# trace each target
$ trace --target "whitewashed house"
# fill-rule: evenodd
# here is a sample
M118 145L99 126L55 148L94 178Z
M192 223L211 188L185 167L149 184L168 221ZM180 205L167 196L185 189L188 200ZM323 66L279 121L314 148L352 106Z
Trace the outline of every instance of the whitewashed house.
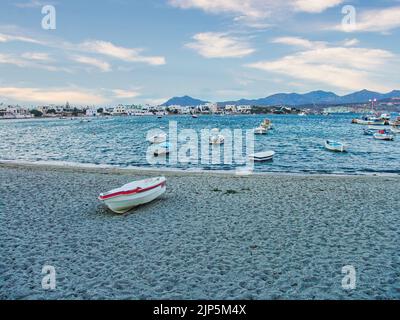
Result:
M127 115L127 111L125 106L123 105L119 105L115 107L114 108L112 112L112 114L116 116Z
M97 117L98 115L98 113L97 108L88 108L86 111L86 116L89 117Z
M250 114L252 109L250 105L241 105L236 107L237 112L244 114Z
M33 116L27 108L19 106L9 106L1 105L0 108L0 116L1 118L12 119L19 119L32 118Z

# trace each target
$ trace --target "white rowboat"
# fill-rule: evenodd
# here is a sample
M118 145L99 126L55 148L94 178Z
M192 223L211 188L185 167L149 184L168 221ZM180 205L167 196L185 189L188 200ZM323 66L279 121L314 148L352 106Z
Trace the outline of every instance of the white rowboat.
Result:
M393 141L395 136L385 131L382 131L375 134L373 135L374 139L378 140L389 141Z
M223 135L218 135L214 136L211 136L209 139L210 145L220 145L225 143L225 139Z
M158 157L159 156L168 155L170 153L171 145L168 143L162 143L164 144L160 144L154 152L154 156Z
M251 161L257 162L261 162L268 161L272 160L275 154L275 152L273 151L268 151L264 152L256 153L248 156Z
M398 126L392 126L394 127L390 127L392 128L390 129L392 133L396 134L400 134L400 127Z
M267 134L268 130L266 128L262 127L259 127L254 130L254 134L259 135L263 135Z
M130 183L125 185L120 188L112 190L106 193L100 195L98 199L104 203L110 210L118 214L123 214L138 206L151 202L166 192L166 177L159 177Z
M216 128L211 130L211 134L209 138L209 141L210 145L221 145L225 143L225 137L219 133L219 129Z
M150 137L148 141L153 144L159 144L165 142L167 139L167 135L165 134L159 134L161 135L157 135Z
M340 142L332 141L329 140L325 142L325 148L330 151L337 152L346 152L347 150L347 146Z

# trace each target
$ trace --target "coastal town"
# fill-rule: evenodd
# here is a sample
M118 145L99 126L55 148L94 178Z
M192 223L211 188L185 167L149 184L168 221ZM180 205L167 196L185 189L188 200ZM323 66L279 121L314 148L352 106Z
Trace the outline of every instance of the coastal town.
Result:
M302 115L321 114L350 113L367 113L371 111L371 103L358 103L339 105L305 105L301 106L273 105L269 106L261 105L243 105L229 104L223 105L216 103L206 103L198 105L145 105L137 104L125 105L121 104L114 106L103 107L91 106L71 105L68 101L63 105L58 105L52 104L27 107L27 106L0 103L0 119L21 119L44 118L67 118L90 117L115 116L157 116L180 115L229 115L252 114L298 114ZM400 109L400 98L394 98L375 102L375 108L387 112L398 112Z

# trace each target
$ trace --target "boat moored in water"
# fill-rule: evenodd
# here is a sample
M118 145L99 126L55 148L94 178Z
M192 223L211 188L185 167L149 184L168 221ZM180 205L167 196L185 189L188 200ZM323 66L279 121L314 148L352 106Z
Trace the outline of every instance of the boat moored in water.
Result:
M374 134L374 139L378 140L389 141L393 141L395 136L386 130L381 130Z
M159 177L133 182L125 185L120 188L115 189L108 192L100 194L98 199L104 203L112 212L119 214L123 214L140 205L148 203L156 199L166 192L166 177Z
M272 129L272 121L268 119L266 119L261 123L260 127L265 129L268 130Z
M215 128L216 129L211 130L211 133L209 139L209 144L212 145L220 145L225 143L225 138L221 133L220 135L219 129Z
M392 126L400 126L400 117L397 117L394 121L390 121L389 124Z
M268 130L266 128L262 127L259 127L254 130L254 134L259 135L263 135L267 134Z
M164 144L160 144L154 152L154 156L158 157L159 156L168 155L170 153L171 145L168 143L162 143Z
M346 145L340 142L329 140L328 139L325 143L325 148L330 151L337 152L346 152L348 148Z
M165 134L158 134L160 135L156 135L149 138L148 141L152 144L159 144L165 142L167 139L167 135Z
M254 162L262 162L269 161L273 160L275 153L274 151L266 151L264 152L257 153L250 155L249 154L249 159Z
M391 130L392 133L396 134L400 134L400 126L392 126L390 130Z

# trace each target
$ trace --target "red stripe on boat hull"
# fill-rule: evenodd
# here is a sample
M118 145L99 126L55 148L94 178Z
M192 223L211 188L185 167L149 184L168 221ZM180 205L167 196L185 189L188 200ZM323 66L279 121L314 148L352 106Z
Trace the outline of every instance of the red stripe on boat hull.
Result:
M108 195L99 197L100 200L108 200L108 199L120 196L127 195L138 194L149 191L155 189L159 187L164 187L166 184L165 180L164 182L158 184L144 189L140 188L140 187L133 190L123 191L118 192Z

